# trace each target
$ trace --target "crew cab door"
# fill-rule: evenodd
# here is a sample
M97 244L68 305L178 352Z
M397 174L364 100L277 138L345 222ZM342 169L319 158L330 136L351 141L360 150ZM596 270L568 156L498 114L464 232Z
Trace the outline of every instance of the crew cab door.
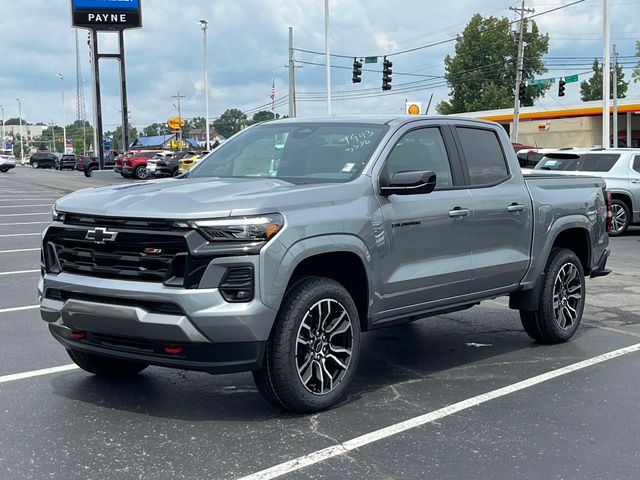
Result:
M463 186L462 172L449 125L434 126L425 122L415 122L399 131L393 139L383 163L374 170L383 223L381 237L376 240L384 245L384 258L379 260L379 285L377 317L381 319L405 315L431 308L434 303L445 304L449 298L467 294L471 278L471 234L473 215L470 192ZM395 173L409 171L433 171L436 175L436 189L429 194L381 195L380 185L388 184Z
M522 175L515 161L509 163L504 147L508 142L505 132L498 132L489 126L485 127L478 124L462 124L455 127L456 136L463 161L463 168L471 196L474 214L473 223L472 256L473 270L471 286L471 293L506 289L520 282L528 268L530 258L532 231L532 203ZM504 135L502 143L498 135Z

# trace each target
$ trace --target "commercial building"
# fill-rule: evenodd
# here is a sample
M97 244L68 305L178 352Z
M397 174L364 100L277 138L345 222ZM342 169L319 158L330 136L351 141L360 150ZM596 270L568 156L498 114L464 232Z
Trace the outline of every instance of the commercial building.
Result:
M518 141L520 143L534 145L541 148L582 147L602 147L602 101L594 101L572 105L553 107L534 106L521 108ZM640 98L618 100L618 144L621 148L629 145L633 147L638 147L640 143ZM513 109L497 110L465 113L464 116L495 121L503 125L507 132L511 130L513 123ZM611 140L613 145L613 134Z

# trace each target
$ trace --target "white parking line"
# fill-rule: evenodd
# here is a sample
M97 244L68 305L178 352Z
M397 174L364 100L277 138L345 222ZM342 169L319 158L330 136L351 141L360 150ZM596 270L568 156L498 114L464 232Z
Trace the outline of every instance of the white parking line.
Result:
M36 207L49 206L53 206L53 204L30 204L26 205L0 205L0 208L19 208Z
M39 212L35 213L16 213L4 214L0 214L0 217L5 217L26 216L47 215L51 215L51 212Z
M39 268L34 270L12 271L6 272L0 272L0 276L12 275L17 274L24 274L31 273L40 272Z
M39 305L30 305L32 306L14 307L0 309L0 313L5 313L17 311L30 310L39 308Z
M76 365L72 364L65 365L26 372L0 376L0 383L3 383L29 378L72 370L80 368Z
M37 232L39 233L27 233L7 234L0 234L0 238L9 237L29 236L37 235L40 236L42 235L42 232Z
M240 480L267 480L276 478L298 470L350 452L372 443L404 432L487 402L531 387L564 375L634 352L640 351L640 342L634 345L613 351L524 380L456 403L442 408L378 430L363 435L344 442L294 459L250 475L241 478Z
M0 226L10 226L21 225L40 224L48 224L52 222L47 221L41 222L43 221L39 222L27 222L7 223L0 223Z
M33 198L35 197L25 198L13 197L10 199L0 199L0 202L7 202L30 201L51 201L61 197L57 195L46 195L41 197Z
M26 248L24 249L18 249L4 250L0 250L0 254L11 253L27 252L34 251L38 251L41 249L39 248Z

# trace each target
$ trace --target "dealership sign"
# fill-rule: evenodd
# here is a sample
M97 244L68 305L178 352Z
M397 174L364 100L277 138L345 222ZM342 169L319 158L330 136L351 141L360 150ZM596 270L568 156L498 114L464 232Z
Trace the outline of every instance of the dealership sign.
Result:
M141 0L71 0L72 12L72 26L79 27L89 28L97 30L119 30L129 28L142 27L141 6Z

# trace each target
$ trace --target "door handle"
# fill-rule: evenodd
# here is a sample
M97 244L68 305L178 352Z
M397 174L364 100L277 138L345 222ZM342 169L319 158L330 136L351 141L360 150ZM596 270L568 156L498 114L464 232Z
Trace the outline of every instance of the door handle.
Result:
M513 203L507 207L507 210L510 212L520 212L525 210L525 205L514 203Z
M457 207L455 207L455 208L449 211L448 213L450 217L464 217L469 215L470 214L470 210L465 208Z
M640 180L631 180L631 183L634 184L640 184Z

